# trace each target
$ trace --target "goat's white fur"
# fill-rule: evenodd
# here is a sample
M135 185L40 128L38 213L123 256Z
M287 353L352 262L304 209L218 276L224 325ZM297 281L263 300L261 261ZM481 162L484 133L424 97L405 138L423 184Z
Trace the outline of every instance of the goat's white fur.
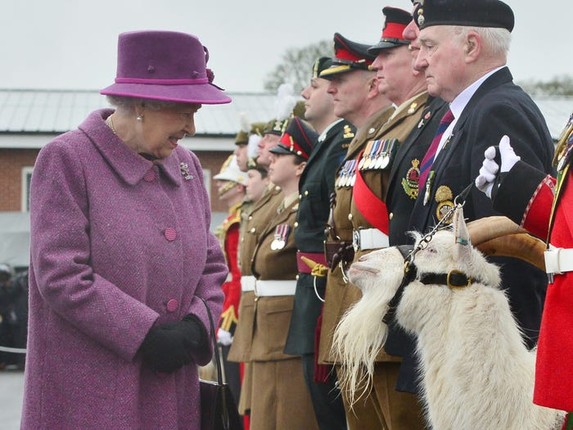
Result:
M417 337L417 352L420 362L420 375L427 418L434 430L465 429L543 430L560 428L564 416L562 412L540 407L532 403L534 376L535 352L526 349L504 292L499 289L500 279L499 270L470 245L462 210L455 213L454 232L447 230L437 232L427 246L416 254L415 261L419 276L425 273L447 273L455 269L463 272L474 280L468 287L450 288L445 285L424 285L416 279L406 287L396 312L397 323ZM363 256L349 271L351 281L361 289L363 296L347 313L337 327L333 347L343 361L341 383L351 400L355 400L372 378L375 360L386 337L386 329L381 321L388 308L388 303L400 285L403 274L403 259L397 248L388 248Z

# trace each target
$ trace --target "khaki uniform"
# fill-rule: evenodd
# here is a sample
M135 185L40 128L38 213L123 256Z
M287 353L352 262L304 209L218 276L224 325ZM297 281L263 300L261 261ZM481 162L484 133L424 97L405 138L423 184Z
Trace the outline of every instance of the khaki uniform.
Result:
M377 359L372 391L366 399L361 399L352 411L346 410L350 429L371 428L406 429L411 430L424 428L421 410L414 394L398 392L395 389L401 358L382 351ZM380 168L360 169L365 182L370 190L381 200L385 200L388 187L391 162L396 149L417 125L428 99L428 94L424 92L409 100L399 107L390 119L387 111L379 114L362 129L350 146L346 160L356 160L364 149L363 157L372 152L372 141L378 140L395 143L389 149L388 162ZM328 275L320 349L320 360L332 364L335 360L331 352L333 334L336 326L344 314L361 296L359 289L344 281L340 267L338 267ZM353 181L337 181L336 196L336 204L333 210L333 219L337 234L344 240L352 241L353 233L361 229L374 229L359 210L353 199ZM354 261L373 250L355 248ZM417 193L417 188L411 191Z
M254 319L249 331L253 334L250 355L250 362L252 375L251 410L250 430L283 429L318 429L310 397L303 376L301 358L285 354L284 349L294 302L294 287L291 295L257 296L263 292L256 287L263 281L292 281L293 287L297 273L296 256L296 249L293 230L298 206L298 199L284 208L277 208L269 223L258 238L252 261L252 272L258 280L255 287ZM280 244L276 246L277 238L283 231L283 235ZM285 238L284 227L289 227Z
M243 212L245 216L241 218L239 253L239 265L243 277L252 275L251 268L252 258L259 236L269 223L271 218L275 216L277 207L282 201L282 195L279 187L271 185L261 199L251 206L249 213ZM228 361L245 362L243 382L239 407L239 412L244 415L250 410L251 388L251 371L249 362L250 358L253 333L252 329L254 318L254 291L244 291L241 295L239 310L240 319L235 332L233 341L228 357Z

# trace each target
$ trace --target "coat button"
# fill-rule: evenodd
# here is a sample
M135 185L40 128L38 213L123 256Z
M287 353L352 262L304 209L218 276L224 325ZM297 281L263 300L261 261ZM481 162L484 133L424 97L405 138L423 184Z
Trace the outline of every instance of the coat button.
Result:
M169 241L173 241L176 239L177 235L176 229L168 227L170 228L166 228L164 232L164 237Z
M156 174L154 170L152 169L145 174L143 179L147 182L153 182L156 178Z
M175 299L170 299L167 303L166 307L168 312L174 312L178 309L179 305L177 300Z
M392 212L389 214L389 219L392 220L394 215Z

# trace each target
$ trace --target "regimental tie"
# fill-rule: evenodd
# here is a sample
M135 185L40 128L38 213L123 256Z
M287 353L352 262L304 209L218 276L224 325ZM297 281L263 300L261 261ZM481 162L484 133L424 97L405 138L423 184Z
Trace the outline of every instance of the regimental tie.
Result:
M434 161L440 142L445 131L454 119L453 113L449 109L442 118L438 127L436 134L431 143L421 163L418 183L419 185L419 190L421 190L424 186L429 173Z

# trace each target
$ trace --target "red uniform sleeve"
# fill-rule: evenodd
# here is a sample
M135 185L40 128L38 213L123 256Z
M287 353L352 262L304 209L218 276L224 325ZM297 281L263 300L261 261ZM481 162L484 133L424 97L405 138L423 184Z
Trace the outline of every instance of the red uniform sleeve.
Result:
M220 323L221 328L233 334L238 320L238 310L241 292L241 274L238 263L239 227L239 223L234 223L227 231L224 244L226 257L229 270L229 275L228 279L222 286L225 296Z

